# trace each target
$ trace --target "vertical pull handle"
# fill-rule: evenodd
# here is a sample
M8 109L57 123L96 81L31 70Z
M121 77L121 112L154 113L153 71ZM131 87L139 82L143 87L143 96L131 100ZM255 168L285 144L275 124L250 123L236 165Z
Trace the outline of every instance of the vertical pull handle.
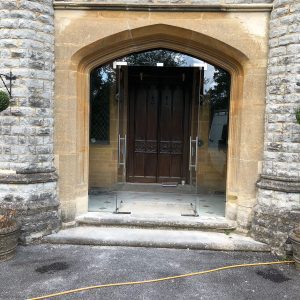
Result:
M127 139L125 134L123 139L119 133L118 138L118 166L123 166L125 171L126 165L126 161L127 143Z
M123 173L125 177L126 171L126 161L127 145L127 138L125 133L124 137L124 141L123 156Z
M197 135L195 143L195 171L197 171L198 159L198 143L199 139Z
M197 149L198 145L199 139L198 135L194 141L190 135L190 141L189 158L189 170L191 171L193 167L195 171L197 171L198 159L198 153ZM194 156L196 158L193 160ZM196 145L193 145L194 144Z
M118 136L118 163L119 167L121 163L120 164L120 160L121 152L120 154L121 150L121 138L119 133Z
M191 172L192 166L192 138L190 135L189 148L189 169Z

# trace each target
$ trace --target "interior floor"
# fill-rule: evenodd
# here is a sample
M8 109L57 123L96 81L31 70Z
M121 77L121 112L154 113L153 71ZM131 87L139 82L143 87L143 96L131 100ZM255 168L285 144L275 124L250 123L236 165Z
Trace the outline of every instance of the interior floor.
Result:
M200 217L225 216L225 195L211 194L196 194L180 191L174 192L148 191L100 191L89 194L89 212L115 213L117 209L118 213L130 213L134 215L163 216L183 216L199 215Z

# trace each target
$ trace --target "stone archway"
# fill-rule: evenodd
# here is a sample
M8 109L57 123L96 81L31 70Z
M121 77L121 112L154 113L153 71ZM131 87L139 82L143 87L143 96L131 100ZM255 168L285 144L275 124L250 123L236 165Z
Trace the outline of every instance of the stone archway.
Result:
M255 182L258 175L257 165L261 158L261 154L258 150L253 160L257 163L254 171L253 166L241 163L243 159L242 153L250 145L245 144L244 137L248 128L242 126L244 114L242 107L245 103L247 94L243 88L252 89L253 93L257 94L257 88L245 79L245 71L256 67L251 65L251 58L241 51L217 39L199 32L164 24L156 24L123 31L100 39L81 48L70 57L68 87L74 89L74 108L73 115L75 119L71 122L76 129L74 136L76 143L72 150L72 154L66 155L67 160L63 162L63 167L59 162L60 184L60 194L63 216L67 222L73 220L74 216L87 210L88 194L88 158L89 148L88 139L89 117L89 104L87 100L89 96L89 74L93 68L122 56L132 53L151 49L164 48L185 53L221 67L228 71L232 77L230 115L228 160L226 217L236 220L241 214L241 227L248 227L247 220L244 225L242 220L250 218L251 210L244 211L242 206L239 212L239 203L245 203L250 199L255 198ZM247 175L257 171L253 180L253 187L247 188L248 183L241 186L241 182L246 180ZM263 128L262 122L258 122L255 131L261 133L262 140ZM58 138L55 143L67 143L67 139ZM57 126L56 136L63 135L63 131ZM69 148L67 144L56 147L63 149ZM264 87L259 88L264 94ZM60 155L60 150L56 153ZM67 174L71 175L70 179Z

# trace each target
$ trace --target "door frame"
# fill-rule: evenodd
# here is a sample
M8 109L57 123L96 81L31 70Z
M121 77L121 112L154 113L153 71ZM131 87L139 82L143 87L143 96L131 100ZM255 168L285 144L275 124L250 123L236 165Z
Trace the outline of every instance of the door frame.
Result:
M56 62L59 66L55 81L64 83L63 88L57 84L55 101L62 111L56 114L55 141L56 165L61 175L59 182L59 194L63 213L69 215L74 213L78 214L87 211L89 178L89 132L88 128L89 112L89 74L93 68L134 52L139 52L151 49L164 48L182 52L199 58L223 68L231 74L230 121L228 143L228 160L226 194L226 217L243 222L251 217L251 205L256 196L255 183L258 177L261 164L261 151L263 144L263 113L265 105L264 99L265 85L253 85L253 80L263 79L266 72L267 60L265 56L267 48L267 43L261 43L257 47L243 47L239 44L232 45L227 35L222 37L222 41L214 34L204 34L194 28L183 28L172 24L143 24L139 27L124 31L117 31L113 34L107 32L103 35L83 42L81 40L76 52L61 51L62 56L56 57ZM259 147L250 153L246 149L253 144L253 139ZM60 38L69 32L61 30L58 34ZM68 91L68 103L61 91ZM249 136L249 126L243 126L250 123L253 134ZM70 140L70 134L66 135L66 127L73 134ZM255 111L255 119L251 113L246 114L245 111ZM253 174L245 179L245 174ZM65 126L60 126L62 120ZM253 102L257 105L253 109ZM259 56L259 65L256 61ZM64 43L60 48L64 49Z

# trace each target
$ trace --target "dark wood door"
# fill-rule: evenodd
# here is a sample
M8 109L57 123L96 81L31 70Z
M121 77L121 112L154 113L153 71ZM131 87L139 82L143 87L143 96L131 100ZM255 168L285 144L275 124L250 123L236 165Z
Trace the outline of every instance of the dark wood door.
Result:
M132 182L152 183L188 181L188 153L189 141L192 76L193 72L191 68L128 67L128 104L128 136L127 181Z

